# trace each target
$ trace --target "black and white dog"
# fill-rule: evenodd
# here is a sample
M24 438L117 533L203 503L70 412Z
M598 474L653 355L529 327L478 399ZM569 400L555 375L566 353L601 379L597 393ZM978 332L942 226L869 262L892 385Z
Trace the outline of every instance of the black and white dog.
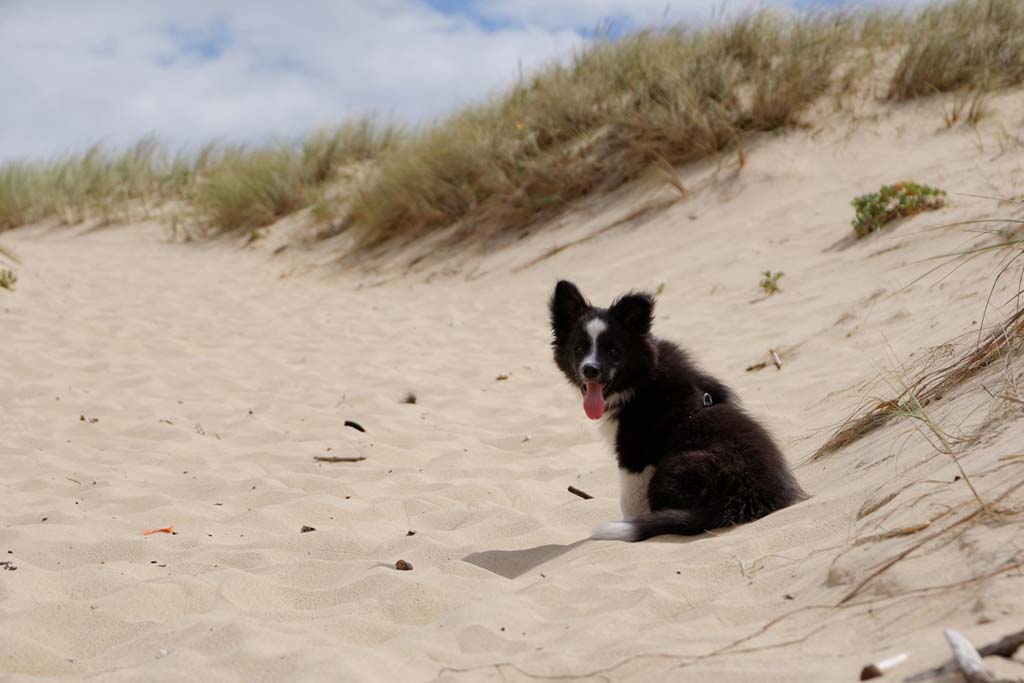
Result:
M740 408L731 390L693 365L679 346L651 335L654 302L650 295L639 293L624 294L607 309L591 306L572 282L559 281L550 302L554 359L571 384L581 392L586 416L600 421L616 452L621 478L620 502L624 520L603 524L592 533L594 539L636 541L663 534L698 534L713 529L752 521L806 497L767 431Z

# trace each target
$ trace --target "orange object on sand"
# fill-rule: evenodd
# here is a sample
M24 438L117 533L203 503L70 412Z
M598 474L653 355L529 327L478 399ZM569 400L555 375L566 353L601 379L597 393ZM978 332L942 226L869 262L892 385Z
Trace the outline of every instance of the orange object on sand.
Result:
M147 535L146 536L157 533L161 533L174 534L174 526L169 526L171 527L167 527L143 531L143 535Z

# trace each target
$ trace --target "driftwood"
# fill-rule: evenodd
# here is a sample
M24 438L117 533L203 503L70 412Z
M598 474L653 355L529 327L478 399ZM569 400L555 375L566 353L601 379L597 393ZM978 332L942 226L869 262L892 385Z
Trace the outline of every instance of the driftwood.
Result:
M955 629L948 628L943 632L952 650L954 661L968 683L995 683L995 679L986 669L982 658L978 651L965 636Z
M1012 658L1020 647L1024 646L1024 630L1017 631L1001 638L1000 640L977 649L961 634L952 629L946 629L946 637L954 651L954 659L939 667L933 668L904 679L908 683L917 683L935 678L959 670L968 676L957 657L957 645L953 644L954 640L960 644L961 652L965 651L961 641L966 642L978 657L978 661L985 656L1000 656L1006 658ZM968 677L969 683L976 681L1000 681L990 676L989 677L972 679ZM966 661L973 661L968 651Z
M365 460L366 456L314 456L315 461L332 463L345 462L357 462Z

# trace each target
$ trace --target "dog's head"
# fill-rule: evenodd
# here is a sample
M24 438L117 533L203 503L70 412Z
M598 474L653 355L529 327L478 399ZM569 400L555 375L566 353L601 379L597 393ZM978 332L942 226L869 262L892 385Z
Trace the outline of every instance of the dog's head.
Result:
M618 298L608 310L591 306L572 282L558 281L550 303L550 310L555 361L570 382L581 391L585 413L593 420L603 416L607 403L617 404L649 373L654 363L654 345L650 335L654 303L651 296L643 293L631 293Z

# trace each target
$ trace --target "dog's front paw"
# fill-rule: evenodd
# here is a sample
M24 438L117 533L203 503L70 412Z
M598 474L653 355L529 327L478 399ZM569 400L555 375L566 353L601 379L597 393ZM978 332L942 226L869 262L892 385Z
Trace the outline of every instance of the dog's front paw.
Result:
M632 542L639 540L639 531L636 525L628 521L615 521L605 523L593 530L591 538L595 540L614 540Z

